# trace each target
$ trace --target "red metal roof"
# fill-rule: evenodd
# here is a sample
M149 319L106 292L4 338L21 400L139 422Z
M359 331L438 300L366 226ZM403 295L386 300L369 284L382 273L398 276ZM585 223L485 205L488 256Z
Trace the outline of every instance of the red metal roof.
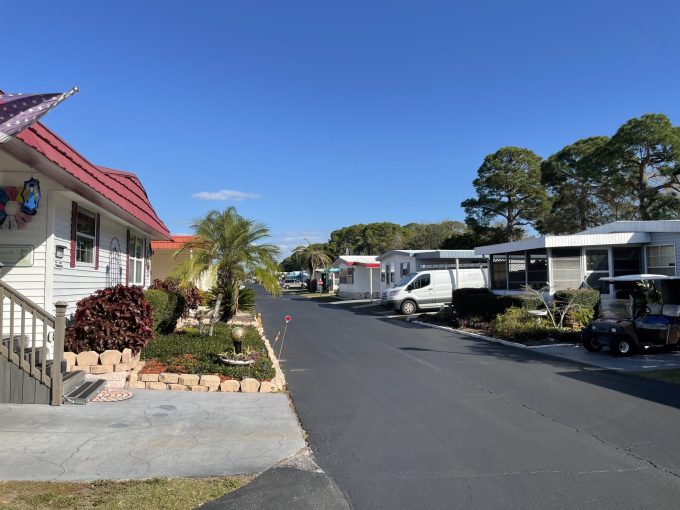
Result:
M195 239L195 236L185 235L176 235L171 237L171 241L152 241L151 244L153 250L178 250L185 244L191 240Z
M16 137L21 140L84 184L91 188L100 195L124 210L156 232L163 238L170 239L170 233L163 221L159 218L150 202L143 186L135 174L107 168L94 165L76 151L62 139L40 123L36 123L23 131Z

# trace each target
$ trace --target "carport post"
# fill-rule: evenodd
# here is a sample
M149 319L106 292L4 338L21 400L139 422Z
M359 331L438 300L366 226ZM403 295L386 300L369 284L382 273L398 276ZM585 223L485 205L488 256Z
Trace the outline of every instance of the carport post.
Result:
M371 303L373 299L372 292L373 287L372 286L372 274L373 268L371 267L369 267L369 281L370 297L370 301Z

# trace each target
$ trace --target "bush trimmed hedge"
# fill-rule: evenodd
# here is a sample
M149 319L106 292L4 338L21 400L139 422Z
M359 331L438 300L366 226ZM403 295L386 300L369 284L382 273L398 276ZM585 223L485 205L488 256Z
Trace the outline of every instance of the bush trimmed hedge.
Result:
M183 296L177 293L158 289L150 289L145 292L145 297L151 306L154 331L164 334L172 333L175 329L178 319L182 316L185 306L185 300Z
M522 307L525 301L524 297L512 295L496 295L486 288L461 288L453 291L452 298L452 304L459 318L477 317L481 317L487 320L493 319L496 315L501 314L511 307Z
M549 338L556 342L561 342L578 343L580 340L580 331L576 330L555 328L548 320L529 315L527 308L511 307L504 313L497 316L493 321L491 325L491 333L493 337L525 344L536 342L541 342Z

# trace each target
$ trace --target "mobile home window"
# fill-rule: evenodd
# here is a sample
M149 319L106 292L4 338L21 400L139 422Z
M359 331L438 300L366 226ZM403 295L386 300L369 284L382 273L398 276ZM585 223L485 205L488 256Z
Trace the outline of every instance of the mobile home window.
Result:
M96 232L96 215L78 206L76 218L76 262L91 264L94 263L94 256Z
M659 274L671 276L675 276L675 245L658 245L656 246L647 246L646 248L647 271L652 274Z
M519 253L508 254L508 288L511 290L518 290L523 288L526 284L526 256L524 252Z
M401 265L400 278L404 277L410 273L410 262L402 262Z
M498 290L507 290L507 259L506 255L493 255L491 260L492 270L492 288Z
M129 283L132 285L143 285L144 267L144 239L134 235L130 235L129 260L129 272L130 270Z
M527 275L528 285L535 289L540 289L548 285L548 261L546 252L530 252L528 255L528 260Z
M339 279L341 284L353 285L354 283L354 268L346 268L348 269L343 269L340 271L340 275Z

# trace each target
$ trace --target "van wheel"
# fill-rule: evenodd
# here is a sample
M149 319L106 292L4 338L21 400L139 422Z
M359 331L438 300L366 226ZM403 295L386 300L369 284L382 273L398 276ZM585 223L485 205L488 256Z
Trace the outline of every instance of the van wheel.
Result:
M415 303L416 302L414 302L410 300L406 300L401 303L400 309L401 313L405 315L409 315L413 314L417 311L417 307Z
M291 287L289 285L285 285L284 288L285 289L287 290Z
M619 338L620 339L613 339L610 345L610 349L613 354L617 356L627 356L631 354L633 350L633 348L631 344L628 340Z

